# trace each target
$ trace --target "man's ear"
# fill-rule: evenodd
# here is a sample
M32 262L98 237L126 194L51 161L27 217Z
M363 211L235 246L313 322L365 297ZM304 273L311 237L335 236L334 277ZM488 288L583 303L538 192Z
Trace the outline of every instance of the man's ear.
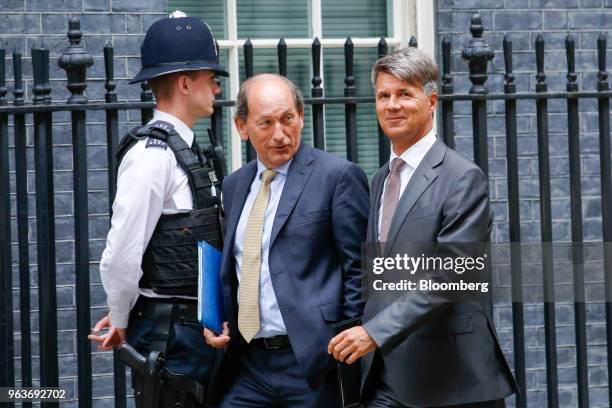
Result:
M180 93L184 95L186 95L190 92L191 88L191 79L188 75L184 74L179 74L177 80L176 78L177 84L177 88Z
M248 140L248 135L245 121L241 118L236 117L235 119L234 117L234 123L240 135L241 140L246 141Z
M438 97L438 93L434 91L429 95L430 111L433 114L435 110L437 103Z
M300 128L301 129L303 129L304 125L304 111L302 110L298 115L301 123Z

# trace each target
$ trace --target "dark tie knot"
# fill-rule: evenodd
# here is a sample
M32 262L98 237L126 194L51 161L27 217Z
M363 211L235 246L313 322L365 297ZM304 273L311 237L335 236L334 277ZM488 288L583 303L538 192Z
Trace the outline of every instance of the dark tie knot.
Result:
M390 172L392 173L396 173L400 172L404 165L406 164L401 158L397 157L396 158L392 160Z

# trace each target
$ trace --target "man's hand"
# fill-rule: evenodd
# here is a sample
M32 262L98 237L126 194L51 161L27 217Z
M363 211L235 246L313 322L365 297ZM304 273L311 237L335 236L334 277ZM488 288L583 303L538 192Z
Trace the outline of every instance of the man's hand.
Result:
M227 347L230 341L229 330L228 322L223 322L223 331L219 336L212 331L207 328L204 328L203 333L207 344L215 348L220 349Z
M362 326L356 326L342 332L333 338L331 340L328 346L328 353L333 355L336 360L349 364L353 363L363 356L375 350L377 346L372 338Z
M126 334L125 336L126 329L112 326L110 322L110 314L108 314L97 322L92 330L92 334L88 335L88 339L97 343L101 343L98 347L99 350L110 350L121 345L125 340ZM100 331L106 328L110 328L108 332L104 334L100 334Z

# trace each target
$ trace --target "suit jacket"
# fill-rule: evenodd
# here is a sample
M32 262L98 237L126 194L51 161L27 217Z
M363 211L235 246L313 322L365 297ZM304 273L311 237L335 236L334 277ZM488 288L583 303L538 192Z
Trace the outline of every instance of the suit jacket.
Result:
M410 406L440 406L470 403L504 398L517 390L512 374L501 350L493 324L490 300L482 297L470 302L453 302L419 291L411 291L394 300L383 297L368 300L364 312L364 326L380 348L363 358L363 384L365 396L377 385L373 378L382 375L400 403ZM390 225L386 248L386 257L400 252L407 242L422 243L483 243L489 240L492 218L489 206L487 177L476 165L462 157L438 139L427 153L412 176L401 197ZM373 177L368 227L367 242L378 242L379 203L389 168L387 163Z
M272 227L269 254L269 269L274 290L292 348L305 377L313 388L320 386L335 362L327 353L327 346L332 336L331 323L362 315L363 305L361 290L361 245L365 240L369 200L368 181L363 171L355 164L302 143L290 166ZM229 323L231 340L219 369L219 379L216 391L223 392L224 386L230 383L232 374L236 372L240 356L246 343L238 331L237 281L233 251L237 225L252 182L256 174L256 161L252 161L224 179L223 196L227 227L222 258L221 273L225 308Z

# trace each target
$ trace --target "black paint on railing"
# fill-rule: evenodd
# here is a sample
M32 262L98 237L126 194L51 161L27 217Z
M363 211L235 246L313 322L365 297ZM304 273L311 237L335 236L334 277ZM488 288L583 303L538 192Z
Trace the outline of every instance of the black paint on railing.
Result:
M509 221L509 234L511 257L511 282L512 304L514 364L516 380L520 391L516 396L516 408L526 408L526 373L525 350L524 323L521 247L519 188L519 174L517 128L517 115L516 100L505 100L505 107L506 145ZM505 79L504 92L513 95L516 91L515 78L512 72L513 68L512 53L512 40L508 34L503 38L503 45L505 68Z
M583 239L582 207L580 151L579 135L580 131L579 120L579 107L577 99L567 99L570 191L572 253L574 293L575 330L577 365L578 407L585 408L589 406L586 324L585 293ZM566 51L568 71L567 78L567 92L574 92L578 90L577 77L575 70L575 43L572 36L568 35L566 39Z
M357 104L349 102L345 104L345 118L346 140L346 151L347 159L356 163L358 159L357 128L356 105ZM352 40L349 35L344 45L345 69L345 85L344 93L345 97L352 97L356 95L355 81L353 69L354 61L354 48Z
M612 228L608 227L612 224L612 169L610 157L611 146L610 141L610 106L608 97L598 97L599 139L600 167L601 183L602 229L604 264L604 282L606 305L607 370L608 378L612 378L612 262L612 253L610 246L612 239ZM606 59L607 37L602 32L597 39L598 61L598 74L597 91L604 92L609 91L608 76L606 65ZM610 382L608 388L609 401L612 401L612 382Z
M119 141L118 114L118 109L106 109L106 125L107 147L108 173L109 202L112 206L116 190L116 179L115 168L116 164L115 155ZM114 60L113 62L114 51L113 47L107 44L104 48L105 76L106 74L105 87L106 91L104 100L108 103L117 103L117 95L115 91L116 85L114 81ZM112 213L112 208L109 206L109 213Z
M445 35L442 41L442 85L440 91L440 95L452 95L454 90L453 83L453 78L451 74L452 69L451 64L451 43ZM454 148L454 113L453 100L450 98L441 102L441 123L442 137L446 145L451 148Z
M224 141L222 136L223 130L223 109L214 109L213 113L211 117L211 127L213 138L216 145L224 146ZM216 75L215 81L220 88L221 84L220 78ZM219 44L215 39L215 44L217 51L217 55L219 55ZM221 94L215 96L215 100L221 100L220 98Z
M21 381L22 387L32 387L32 379L30 312L31 307L30 292L30 277L28 223L27 167L26 144L27 139L25 114L14 114L15 175L18 250L19 256L20 311L29 311L20 313L21 343ZM24 95L22 73L22 54L14 51L13 58L14 88L13 92L14 98L13 104L20 106L24 104L23 95ZM24 402L22 407L27 408L32 406L32 402Z
M243 49L244 55L245 77L249 78L254 75L253 66L253 46L250 38L247 38L244 44Z
M250 78L254 75L253 66L253 47L252 43L248 37L244 44L243 50L244 52L245 70L245 74L246 78ZM256 158L256 153L249 139L248 141L247 139L245 149L246 147L246 157L247 163Z
M211 129L214 140L215 145L220 145L222 148L224 144L222 135L223 133L223 109L214 109L213 113L210 118L211 122ZM214 78L218 85L220 84L220 78ZM216 99L220 96L217 94Z
M457 93L450 95L439 95L439 102L450 100L456 101L527 100L532 101L554 99L587 99L608 98L612 97L612 90L600 92L596 91L560 92L543 92L539 93L527 92L518 92L514 94L492 94L482 95ZM21 113L28 114L39 112L70 112L74 110L110 110L114 109L123 110L141 109L145 108L152 109L155 105L154 101L144 102L127 100L107 104L103 101L96 101L90 102L86 105L76 105L57 102L47 105L30 105L18 106L12 105L0 106L0 113L17 114ZM346 97L342 96L320 98L304 97L305 104L312 105L344 104L349 103L358 104L375 102L374 96L362 96ZM235 101L219 99L214 102L214 108L230 107L235 105Z
M323 98L323 90L321 86L322 81L321 74L321 44L318 38L314 38L311 49L313 73L311 81L312 85L311 94L312 98ZM312 105L313 140L313 145L318 148L325 149L324 111L324 105Z
M0 265L2 273L0 277L0 386L14 386L14 367L13 362L14 352L13 329L12 274L11 247L11 224L10 195L8 123L8 115L0 112L0 252ZM0 49L0 105L5 105L7 89L5 79L5 49Z
M108 175L108 186L109 214L112 214L112 205L116 191L116 175L115 170L116 164L116 160L115 156L119 140L118 117L118 109L108 109L106 112L106 123ZM113 350L113 361L115 404L115 408L126 408L126 379L125 366L120 359L118 350ZM117 102L117 95L115 91L116 86L114 80L114 48L107 43L104 48L105 79L105 102L110 103Z
M36 196L38 284L40 323L40 384L44 387L57 387L59 383L57 337L56 267L55 256L54 192L53 179L52 135L51 131L52 117L50 112L36 112L34 116L34 152L36 183ZM31 49L34 80L33 92L34 96L34 103L41 103L50 104L49 69L49 49ZM42 402L43 407L59 407L57 402Z
M543 243L542 260L543 276L545 336L546 368L548 408L558 408L558 388L556 334L554 291L553 256L551 244L552 240L551 192L548 123L548 103L546 99L536 100L539 175L541 239ZM544 71L544 40L539 33L535 42L537 72L536 77L536 92L547 92L547 87L545 81L546 77Z
M284 38L281 38L277 46L277 56L278 60L279 74L286 77L287 75L287 46Z
M487 72L487 66L489 61L493 59L494 53L482 37L484 29L482 25L480 13L476 13L472 16L470 28L473 37L467 46L462 50L462 58L468 62L470 72L469 76L472 86L469 92L472 94L487 94L488 92L485 83L488 77ZM488 175L488 152L487 129L486 100L476 100L472 102L472 116L474 151L474 162L481 168L484 173Z
M86 114L84 110L71 111L73 159L73 192L75 255L76 295L77 328L78 384L79 407L87 408L92 406L92 375L91 344L87 337L90 332L90 310L89 249L88 187L87 166ZM84 93L87 86L86 79L87 68L93 65L93 58L81 45L82 34L79 20L74 17L70 19L68 36L70 43L68 47L61 55L58 61L58 66L67 72L67 87L70 93L68 103L86 105L88 100Z
M141 96L140 98L142 102L148 102L153 101L153 95L146 81L144 81L140 84L141 88ZM149 122L153 117L153 108L141 108L141 122L143 125Z

